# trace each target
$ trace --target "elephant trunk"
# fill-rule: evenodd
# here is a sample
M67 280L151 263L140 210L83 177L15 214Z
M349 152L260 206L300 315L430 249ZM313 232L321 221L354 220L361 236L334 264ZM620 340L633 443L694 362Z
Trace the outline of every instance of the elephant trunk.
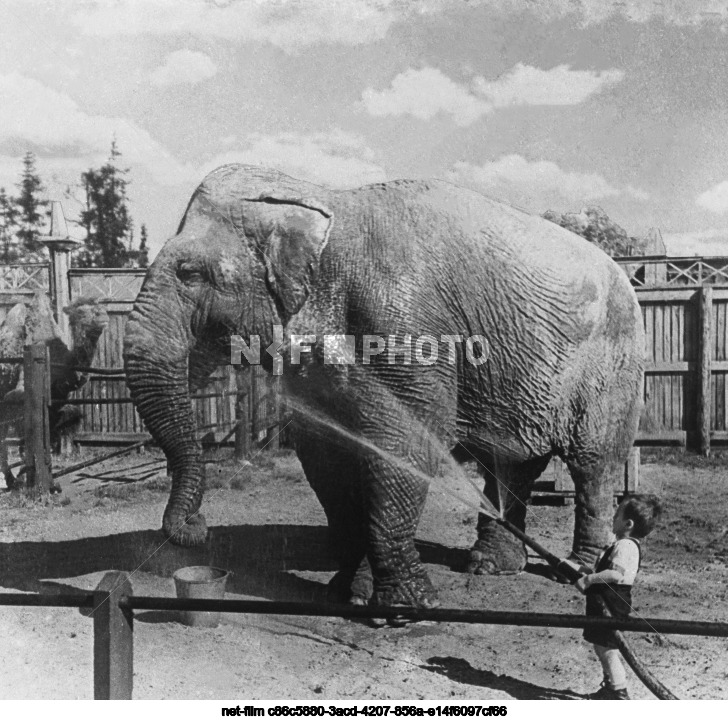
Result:
M191 405L188 372L188 362L191 344L188 334L181 332L181 327L172 333L168 327L160 327L160 309L149 311L140 296L126 326L124 358L127 383L132 399L149 432L165 453L172 473L172 489L163 520L163 531L175 544L191 546L203 544L208 534L204 519L198 512L203 494L203 483L199 444L196 438L196 427ZM169 314L161 324L169 324Z

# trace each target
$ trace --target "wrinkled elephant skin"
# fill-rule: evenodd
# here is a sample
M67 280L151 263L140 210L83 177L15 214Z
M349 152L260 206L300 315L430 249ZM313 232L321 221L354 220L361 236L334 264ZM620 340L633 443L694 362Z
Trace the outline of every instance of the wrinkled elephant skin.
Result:
M477 460L484 476L486 496L522 529L532 484L554 455L564 459L577 487L573 553L588 562L609 539L612 499L612 472L624 463L634 438L640 412L644 338L636 296L619 267L595 246L551 223L442 181L398 181L345 191L330 191L269 170L233 164L212 172L194 193L176 236L168 241L149 270L126 329L125 362L131 395L146 425L168 457L174 480L162 527L178 543L193 545L205 542L206 525L199 513L203 490L199 446L189 400L190 388L199 387L218 364L230 363L230 336L259 337L263 350L273 341L276 326L283 326L284 390L295 401L294 430L296 449L308 479L326 512L333 550L341 567L331 588L359 603L373 593L374 603L432 605L437 598L415 548L414 538L430 478L452 461ZM526 550L481 514L470 570L480 573L512 573L524 568ZM326 335L354 336L354 363L325 363ZM366 443L348 443L313 420L324 416ZM463 341L474 336L486 338L489 353L486 363L474 348ZM293 334L315 336L296 361ZM384 339L381 349L368 335Z

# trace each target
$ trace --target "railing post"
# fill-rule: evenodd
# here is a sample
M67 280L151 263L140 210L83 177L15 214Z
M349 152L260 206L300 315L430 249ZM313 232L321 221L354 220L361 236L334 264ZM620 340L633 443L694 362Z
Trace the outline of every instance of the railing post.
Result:
M713 311L712 294L712 288L709 284L700 287L700 306L699 364L699 377L697 415L697 425L700 454L706 457L710 455L711 397L712 343L712 315Z
M93 622L94 626L94 698L98 700L128 700L132 699L133 681L133 610L120 608L119 603L120 596L128 596L132 594L131 583L127 574L114 571L105 575L94 592Z
M50 366L48 346L44 343L36 343L24 348L24 459L26 470L26 492L36 498L40 498L45 493L50 492L52 484L49 421L50 385Z

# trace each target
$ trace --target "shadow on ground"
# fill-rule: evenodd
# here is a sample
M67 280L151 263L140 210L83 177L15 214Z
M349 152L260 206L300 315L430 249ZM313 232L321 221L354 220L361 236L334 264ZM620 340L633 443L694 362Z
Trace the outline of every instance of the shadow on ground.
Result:
M517 700L569 700L584 699L581 695L577 694L569 689L559 690L543 687L505 675L498 675L489 671L476 669L467 660L451 657L431 657L422 668L442 675L455 681L473 686L479 686L494 690L502 691Z
M78 592L77 588L53 582L52 579L67 579L104 570L138 571L169 579L178 568L193 565L211 565L233 571L227 588L231 593L282 598L289 600L312 600L323 586L296 576L287 571L333 571L335 567L327 560L325 528L299 525L242 525L212 527L205 545L194 548L182 548L167 541L161 531L138 531L69 541L0 543L0 586L31 592L49 592L49 587L58 592Z
M259 525L220 526L211 528L206 545L195 548L183 548L168 542L161 531L146 530L69 541L0 543L0 586L35 593L78 593L80 589L67 581L76 577L108 570L139 571L166 579L182 566L209 565L233 571L225 588L230 593L268 598L274 600L320 602L326 600L326 583L301 577L294 572L335 572L336 568L328 553L326 528L321 526L272 524ZM431 543L417 543L424 562L462 568L465 552Z

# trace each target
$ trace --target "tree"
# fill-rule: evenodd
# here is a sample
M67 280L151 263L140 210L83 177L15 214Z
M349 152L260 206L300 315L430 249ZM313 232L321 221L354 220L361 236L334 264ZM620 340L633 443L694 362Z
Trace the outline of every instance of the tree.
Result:
M20 182L17 186L20 192L19 196L14 200L18 209L19 227L16 233L20 246L20 250L24 260L38 260L44 257L42 253L44 246L38 239L41 232L42 222L45 216L44 210L48 204L48 200L40 200L39 195L46 191L36 170L36 160L33 151L27 151L23 159L23 170Z
M18 261L18 242L17 238L18 224L18 211L13 199L7 195L6 190L3 186L0 190L0 261L4 266Z
M110 155L107 163L98 169L90 169L82 174L82 182L86 197L86 209L81 213L80 222L86 229L86 246L79 255L78 261L79 267L123 267L129 265L131 260L127 244L131 241L132 227L132 219L128 210L127 189L128 181L126 177L128 170L120 168L118 164L121 153L117 150L116 141L112 141Z
M136 265L140 268L147 268L149 264L148 251L148 241L146 225L142 223L140 231L140 246L138 251L136 251Z
M629 236L623 228L612 221L601 208L594 206L586 206L578 213L569 213L561 214L550 210L545 212L542 217L563 227L593 243L599 247L610 256L617 256L638 255L642 252L645 241Z

